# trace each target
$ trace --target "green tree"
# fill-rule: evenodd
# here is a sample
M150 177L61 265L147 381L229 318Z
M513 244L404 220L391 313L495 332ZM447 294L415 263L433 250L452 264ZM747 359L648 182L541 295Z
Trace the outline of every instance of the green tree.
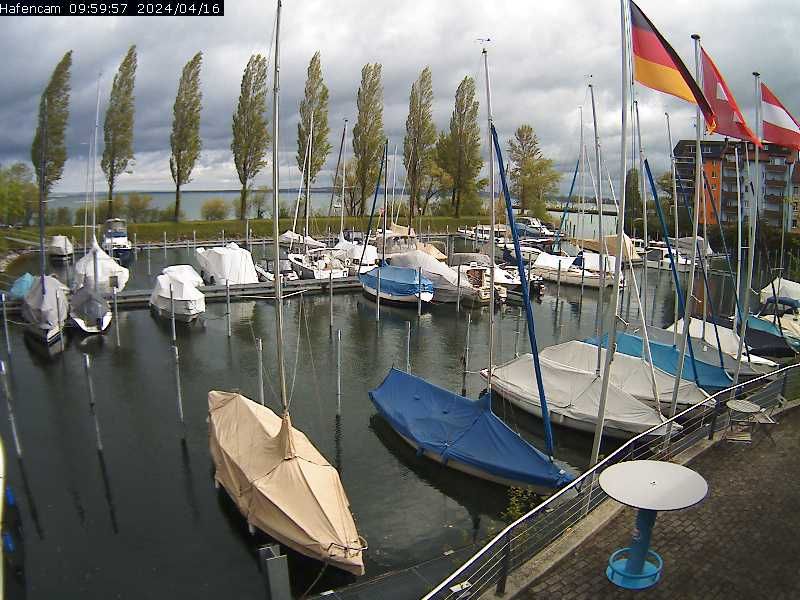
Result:
M547 219L547 214L545 198L557 191L560 175L553 166L553 161L544 157L539 144L538 138L530 125L524 124L516 129L514 137L508 141L509 157L512 163L510 171L510 177L512 184L512 192L518 199L522 210L531 212L540 219Z
M72 211L67 207L59 207L55 209L54 220L53 224L60 225L67 225L71 224L72 220Z
M346 162L346 171L345 192L343 200L345 214L352 216L357 214L360 204L360 199L357 188L357 177L356 168L357 162L355 158L352 158ZM342 170L336 173L334 187L340 191L342 187Z
M54 183L60 180L67 157L65 141L65 132L69 116L70 84L70 70L72 62L72 50L64 55L55 68L40 100L37 126L31 149L31 157L38 186L47 197Z
M211 198L204 202L201 207L201 215L203 219L208 221L219 220L224 220L228 217L229 211L229 204L222 198Z
M312 57L308 66L304 97L299 106L300 120L297 126L297 140L298 148L296 158L299 170L303 170L307 143L310 128L313 120L313 136L311 148L312 159L308 174L312 183L324 164L331 149L329 142L328 108L329 92L323 80L321 68L320 52L318 50Z
M134 91L137 62L136 45L129 48L114 77L104 122L104 148L101 163L101 167L108 183L108 218L114 217L113 195L115 184L118 177L132 167L134 158L133 145L134 121Z
M38 192L31 167L26 163L18 162L4 168L0 166L0 218L7 224L28 223L35 207L38 207Z
M409 192L409 219L413 219L420 207L423 182L429 175L434 164L432 158L437 138L435 125L432 118L433 91L431 69L426 66L412 85L409 100L409 112L406 122L406 134L404 139L403 154L404 165L406 169Z
M248 187L251 181L266 164L266 152L270 141L265 114L267 97L267 61L261 54L254 54L249 60L243 75L237 108L233 116L232 127L233 137L231 148L240 182L242 186L240 194L240 215L246 215Z
M199 132L202 95L200 88L200 72L202 61L202 52L198 52L183 68L173 109L173 122L170 140L171 147L170 166L171 175L176 187L174 220L178 221L180 211L181 191L181 186L190 182L190 176L201 151L202 144Z
M363 65L361 82L357 95L358 116L353 131L353 140L355 188L354 193L357 200L357 214L363 215L369 190L373 187L378 176L384 141L383 120L383 89L381 81L381 64L376 63Z
M459 85L456 92L454 109L451 117L449 133L444 140L441 135L437 143L437 156L440 166L447 171L452 180L451 201L456 217L460 217L462 204L468 196L477 196L477 179L483 164L480 152L480 129L477 121L479 104L475 97L475 83L471 77L466 76Z
M128 220L135 223L145 222L152 202L152 196L136 193L129 193L127 196L127 200L125 212Z
M255 212L255 219L263 219L264 217L267 200L267 196L271 194L271 189L266 186L261 186L254 190L253 191L250 197L250 210Z

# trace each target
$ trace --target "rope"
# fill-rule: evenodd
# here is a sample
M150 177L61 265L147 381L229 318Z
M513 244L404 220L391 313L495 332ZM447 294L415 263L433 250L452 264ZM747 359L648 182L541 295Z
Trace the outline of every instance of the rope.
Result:
M311 584L303 593L299 598L299 600L305 600L310 592L319 581L327 568L328 564L326 561L319 573L315 579Z
M296 380L297 370L299 358L301 323L300 319L302 318L304 304L302 296L301 298L300 308L298 314L298 329L297 342L295 352L295 361L291 387L289 393L289 397L287 401L287 412L290 407L293 397L293 393Z

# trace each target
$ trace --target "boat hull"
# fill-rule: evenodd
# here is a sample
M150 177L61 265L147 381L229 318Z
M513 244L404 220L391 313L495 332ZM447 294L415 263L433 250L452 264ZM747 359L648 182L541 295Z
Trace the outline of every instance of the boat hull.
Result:
M401 304L416 304L418 300L417 294L405 295L394 295L381 290L380 295L381 302L387 302ZM375 301L377 294L377 290L362 282L362 288L365 295ZM433 293L422 291L421 298L423 303L429 303L433 301L434 295Z
M110 312L105 313L99 325L91 325L85 320L73 314L70 314L70 318L73 324L80 332L91 335L96 334L101 334L107 332L112 320L112 313Z
M180 308L177 301L176 303L175 318L176 321L186 323L191 323L200 317L204 311L187 311ZM171 309L162 307L156 304L150 303L150 308L153 313L162 318L169 320L171 320L172 316Z

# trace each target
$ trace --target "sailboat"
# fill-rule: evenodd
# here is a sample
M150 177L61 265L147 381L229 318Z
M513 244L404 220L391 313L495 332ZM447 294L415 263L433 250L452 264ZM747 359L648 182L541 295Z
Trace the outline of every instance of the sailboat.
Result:
M52 262L57 263L62 263L71 261L74 253L74 249L73 245L68 237L63 235L54 235L51 240L48 246L48 254Z
M251 526L256 527L284 545L302 554L357 575L364 575L363 555L366 545L358 534L338 472L303 433L292 426L285 380L283 352L283 310L282 277L275 278L275 304L278 390L283 410L281 416L236 392L210 391L208 395L209 419L209 445L215 469L215 481L223 487ZM281 0L278 0L276 17L273 100L273 190L279 190L278 131L279 47ZM280 256L278 218L273 218L274 257ZM278 193L273 193L273 215L279 214Z
M488 274L488 269L463 270L459 276L459 271L440 262L428 254L418 250L391 256L388 261L392 266L405 267L420 271L423 277L431 281L434 287L433 302L440 303L453 303L460 302L466 305L478 306L488 304L490 300L490 292L489 287L484 280L484 275ZM478 271L472 279L473 271Z
M491 405L494 317L490 310L489 374L489 391L475 401L445 390L411 374L392 369L379 387L369 392L370 396L378 411L401 437L423 456L446 466L489 481L533 489L536 493L547 494L565 485L573 479L573 475L556 465L552 458L552 444L546 410L544 415L550 456L535 448L507 426L492 412ZM494 153L490 152L490 190L493 190L493 159ZM536 343L532 320L528 319L532 348ZM529 297L523 286L527 315L531 317ZM487 98L489 98L488 69L485 49L484 60L487 72ZM491 104L487 101L490 129L491 125ZM495 221L494 206L491 206L493 226ZM494 260L494 244L489 252ZM518 250L518 240L515 233L515 242Z

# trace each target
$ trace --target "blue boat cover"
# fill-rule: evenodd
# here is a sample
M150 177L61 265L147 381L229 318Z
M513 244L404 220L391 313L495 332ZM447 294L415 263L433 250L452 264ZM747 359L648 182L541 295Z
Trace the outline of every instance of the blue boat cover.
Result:
M392 368L380 386L368 393L380 413L399 434L411 441L427 453L439 456L445 465L450 458L480 471L519 483L555 489L566 484L575 477L554 464L546 455L535 448L493 414L488 393L474 401L433 385L411 374Z
M764 305L774 304L778 304L790 307L796 309L800 308L800 300L795 299L790 297L781 296L776 299L774 296L768 298L764 301Z
M433 293L435 288L430 280L423 276L420 284L418 280L418 270L414 268L383 265L359 276L360 281L372 289L377 289L378 270L380 270L380 280L381 292L395 296L416 296L419 291Z
M682 372L682 379L696 382L699 386L708 392L712 392L727 388L732 385L732 380L725 370L718 365L713 365L697 360L692 361L687 349ZM650 340L650 349L653 362L655 366L664 371L673 375L677 373L680 353L678 348L672 345L663 344ZM639 336L623 332L617 332L617 351L627 355L643 357L643 339ZM605 334L602 339L602 347L607 348L609 335ZM597 337L586 339L586 343L598 345ZM697 378L695 378L695 365L697 372Z
M13 299L19 300L25 297L31 288L35 280L34 276L27 272L15 280L9 292L9 296Z

